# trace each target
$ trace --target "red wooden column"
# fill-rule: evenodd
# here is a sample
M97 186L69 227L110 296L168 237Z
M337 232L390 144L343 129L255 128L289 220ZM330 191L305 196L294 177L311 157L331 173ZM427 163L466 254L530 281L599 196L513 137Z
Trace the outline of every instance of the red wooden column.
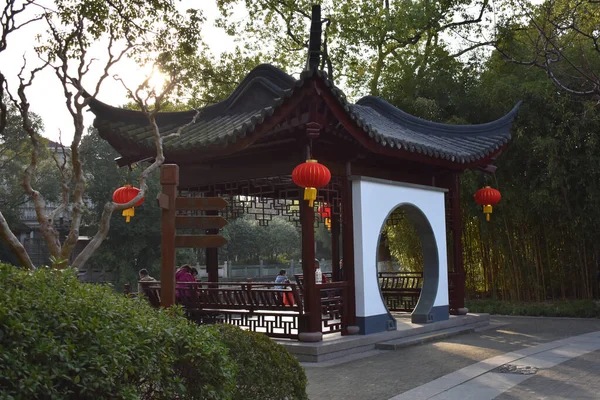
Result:
M159 207L162 209L161 214L161 307L171 307L175 302L175 240L176 228L175 219L177 210L176 205L177 188L179 180L179 169L177 165L173 164L165 164L160 167L160 182L162 186L162 191L158 198Z
M451 302L453 306L459 314L467 312L464 308L465 290L465 277L462 241L462 215L460 201L460 177L458 173L454 173L451 190L452 191L451 200L453 248L453 257L454 271L456 275L454 282L454 297Z
M304 308L306 315L301 322L299 337L299 341L314 342L321 341L323 336L321 324L320 295L316 289L315 278L315 260L314 237L314 208L309 206L309 203L303 199L303 193L300 189L300 214L302 230L302 265L304 280Z
M332 275L333 281L341 281L339 270L340 252L339 246L340 226L340 218L338 213L334 213L334 206L335 205L331 204L331 236L332 258Z
M208 275L208 282L218 282L218 248L214 247L212 248L206 248L205 252L206 258L206 268ZM219 232L218 230L210 229L205 232L208 234L218 234ZM206 214L211 216L218 215L218 211L206 211Z
M347 294L345 310L345 321L347 321L347 326L342 332L342 334L355 334L360 331L356 323L355 277L354 264L354 247L353 224L352 187L350 165L348 162L347 169L347 176L342 182L342 246L344 282L347 282Z

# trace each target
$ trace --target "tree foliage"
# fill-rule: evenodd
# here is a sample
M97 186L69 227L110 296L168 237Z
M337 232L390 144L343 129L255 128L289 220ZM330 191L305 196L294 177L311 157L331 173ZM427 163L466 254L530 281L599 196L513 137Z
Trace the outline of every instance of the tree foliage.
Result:
M533 3L518 0L505 2L517 14L505 19L500 23L498 40L496 46L503 55L513 62L538 68L546 72L551 81L563 91L575 95L592 96L596 99L600 98L600 77L598 73L600 66L600 33L598 29L600 17L600 2L593 0L547 0L541 3Z
M262 260L269 262L285 262L289 259L299 257L300 251L300 235L294 224L281 218L273 218L266 227L259 225L257 221L250 219L250 217L242 217L232 221L224 228L224 235L228 238L228 243L226 247L227 258L232 261L256 263Z
M86 266L86 270L97 270L110 272L117 278L115 284L120 288L123 283L137 283L139 269L145 268L153 275L159 276L161 234L160 229L160 210L154 201L160 189L158 170L148 178L147 200L140 206L136 208L136 214L131 223L126 223L120 213L114 213L111 218L111 229L107 238ZM83 138L81 148L82 158L89 173L87 177L87 198L91 205L83 221L81 231L85 236L95 233L95 223L100 217L106 197L125 184L130 184L137 181L142 170L141 167L119 169L114 161L118 154L108 143L100 137L95 129L91 129L89 133Z
M27 134L22 127L22 120L18 112L12 104L7 105L7 121L4 131L0 133L0 208L9 224L13 225L20 222L19 207L27 202L26 194L23 188L22 175L29 162L29 155L31 151L31 144L28 139ZM48 140L42 140L40 159L40 165L33 178L34 183L49 201L58 201L59 187L55 184L59 179L54 159L54 149L49 144ZM32 121L35 131L39 133L43 130L43 123L37 115L32 115ZM58 160L62 155L56 154Z
M423 272L423 256L420 238L412 221L406 215L400 207L389 216L383 229L380 240L385 240L384 246L388 247L390 254L399 264L403 271L408 271Z
M140 174L140 199L147 190L146 178L165 161L162 152L162 137L154 121L167 96L174 91L182 92L191 77L208 59L202 52L201 30L202 16L198 10L192 9L180 14L173 0L160 0L148 2L133 0L83 0L56 0L52 8L46 8L25 0L19 9L17 0L9 0L0 19L0 53L11 44L7 39L11 33L28 23L39 23L45 34L38 34L39 42L35 49L42 62L40 66L28 67L26 61L12 84L13 90L8 90L7 77L0 70L0 131L5 131L7 108L3 93L6 88L12 103L21 116L23 128L31 142L30 161L23 175L23 185L35 208L40 230L56 266L65 266L79 238L79 232L86 206L85 200L86 176L81 158L80 147L84 133L83 112L89 103L99 92L103 82L110 75L111 69L125 57L130 57L142 64L152 64L169 77L161 88L150 87L148 77L136 90L128 88L122 80L135 104L144 112L150 126L154 127L154 142L157 154L155 161ZM70 155L67 164L59 165L60 204L53 212L47 212L44 197L33 180L40 163L40 137L35 128L27 96L28 89L34 84L36 74L44 68L52 68L62 87L64 102L72 120L73 139L69 147ZM73 265L81 267L101 244L109 230L111 213L131 206L109 202L105 203L96 234L86 247L73 261ZM34 267L23 246L12 233L4 215L0 212L0 232L23 266L29 268ZM54 227L53 220L57 214L67 210L71 213L71 226L64 241ZM106 45L99 76L90 73L93 64L100 61L91 54L91 45L104 40ZM31 10L34 5L42 10L41 14L20 24L16 22L26 8Z
M414 64L416 70L425 71L429 66L431 52L449 43L448 37L461 40L462 36L480 33L487 24L486 16L492 11L489 0L412 1L330 0L319 2L323 9L324 36L322 69L327 70L336 82L341 82L350 89L351 94L365 94L379 95L384 84L381 77L396 69L396 65L408 62ZM246 47L260 51L273 62L293 72L300 72L304 67L309 32L306 27L311 18L310 9L314 1L217 0L223 17L219 23L233 35L250 39L243 42ZM477 44L463 45L454 54L445 54L451 58L492 42L486 41ZM242 23L231 17L242 4L250 17Z

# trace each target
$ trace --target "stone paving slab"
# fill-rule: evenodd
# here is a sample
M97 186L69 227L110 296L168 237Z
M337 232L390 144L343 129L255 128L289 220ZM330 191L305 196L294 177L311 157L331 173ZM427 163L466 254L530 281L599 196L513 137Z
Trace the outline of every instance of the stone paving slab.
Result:
M581 399L583 400L600 399L600 350L596 350L564 362L550 369L538 371L536 375L496 397L496 400L528 400L532 399L559 400Z
M582 356L600 349L600 337L587 335L583 339L587 341L583 343L576 337L559 340L491 358L449 374L418 387L393 397L389 400L457 400L461 399L490 400L535 376L529 375L493 372L498 365L522 366L542 368L552 368L557 365ZM573 398L571 391L561 387L562 391L549 392L556 397L559 393L567 399ZM517 371L522 369L512 367L508 370ZM588 341L592 337L596 341Z
M524 375L493 373L487 373L470 381L465 384L457 386L446 392L437 395L430 398L433 400L475 400L492 399L520 383L531 377Z
M458 336L418 346L405 348L397 351L378 351L367 357L321 368L319 364L304 365L309 382L308 389L309 398L313 400L385 400L467 367L481 368L478 362L499 356L495 364L512 358L505 353L515 353L521 358L534 356L536 352L526 351L530 347L579 335L583 335L572 339L574 344L592 343L595 337L600 337L600 320L588 319L491 317L492 329ZM556 348L556 344L550 344L546 349Z

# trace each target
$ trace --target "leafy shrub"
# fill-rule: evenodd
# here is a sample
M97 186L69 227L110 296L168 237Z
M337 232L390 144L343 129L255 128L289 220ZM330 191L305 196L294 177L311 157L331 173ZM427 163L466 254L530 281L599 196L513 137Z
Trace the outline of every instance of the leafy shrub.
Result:
M567 317L590 318L600 318L600 304L592 300L571 300L540 302L515 302L495 300L472 300L467 302L466 306L471 312L480 313L486 313L498 315L544 316L549 317Z
M230 399L235 386L234 379L235 365L231 362L215 331L197 326L186 320L179 309L154 310L143 300L127 299L121 295L114 294L112 288L80 283L73 272L41 269L32 273L21 271L11 266L0 264L0 399L108 399Z
M256 400L308 399L306 392L307 379L304 370L293 356L282 346L276 343L263 334L246 331L231 325L214 325L213 327L220 335L221 339L229 349L230 356L237 364L237 374L236 379L237 385L234 395L235 400Z

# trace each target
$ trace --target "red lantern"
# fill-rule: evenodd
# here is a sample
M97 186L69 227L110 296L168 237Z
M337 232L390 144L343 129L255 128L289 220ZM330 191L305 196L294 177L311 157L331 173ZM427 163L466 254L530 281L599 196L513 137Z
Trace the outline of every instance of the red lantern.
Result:
M483 206L483 211L486 215L486 220L489 221L490 219L490 215L492 212L492 206L498 203L501 199L501 193L497 190L488 186L486 186L476 192L474 196L476 203Z
M137 196L140 191L141 190L130 185L125 185L117 189L113 194L113 201L118 204L125 204L132 200ZM126 222L129 223L131 217L135 216L134 207L140 206L144 201L144 197L133 206L133 207L123 210L122 215L126 217Z
M292 178L295 184L305 188L304 195L304 200L309 200L309 206L312 207L317 194L317 188L325 186L329 183L331 176L329 169L315 160L309 159L304 163L297 166L292 173Z
M331 228L331 209L329 206L323 205L318 208L317 214L318 213L323 219L324 217L324 222L327 227L328 230L332 229Z

